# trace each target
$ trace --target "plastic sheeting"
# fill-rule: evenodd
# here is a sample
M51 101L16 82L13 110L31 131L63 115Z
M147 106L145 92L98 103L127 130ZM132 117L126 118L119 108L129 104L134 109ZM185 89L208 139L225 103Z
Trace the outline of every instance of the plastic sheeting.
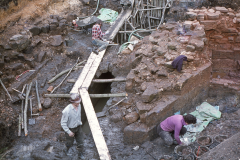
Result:
M97 17L103 21L108 22L113 22L117 19L118 15L118 12L115 11L110 9L105 8L101 8L103 9L100 9L99 13L101 14Z
M182 135L181 141L182 141L186 144L190 144L190 143L195 141L197 136L200 132L204 130L209 123L210 122L215 119L219 119L221 117L221 113L218 106L215 107L206 102L203 102L200 106L196 107L196 111L189 113L193 115L197 118L197 123L195 124L188 125L184 126L187 128L187 132L183 137Z

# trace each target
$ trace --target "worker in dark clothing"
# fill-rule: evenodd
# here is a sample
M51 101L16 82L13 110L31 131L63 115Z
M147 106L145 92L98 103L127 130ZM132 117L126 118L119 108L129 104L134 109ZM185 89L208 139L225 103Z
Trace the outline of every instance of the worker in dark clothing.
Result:
M187 61L187 57L185 55L181 55L177 57L172 63L173 68L177 68L177 70L179 73L182 69L183 61Z

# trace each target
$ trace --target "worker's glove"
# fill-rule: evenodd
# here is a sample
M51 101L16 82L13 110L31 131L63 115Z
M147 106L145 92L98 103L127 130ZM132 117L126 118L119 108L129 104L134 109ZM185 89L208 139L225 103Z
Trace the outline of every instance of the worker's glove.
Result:
M105 33L105 34L109 34L109 33L108 29Z

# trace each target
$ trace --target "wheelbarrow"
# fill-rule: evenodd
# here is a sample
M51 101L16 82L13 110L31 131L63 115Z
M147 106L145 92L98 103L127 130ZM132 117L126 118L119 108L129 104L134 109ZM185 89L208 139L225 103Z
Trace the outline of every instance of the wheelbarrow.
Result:
M79 26L77 27L81 29L80 30L87 34L91 34L92 32L92 28L95 23L99 20L96 16L90 16L90 17L80 20L76 20L76 24Z

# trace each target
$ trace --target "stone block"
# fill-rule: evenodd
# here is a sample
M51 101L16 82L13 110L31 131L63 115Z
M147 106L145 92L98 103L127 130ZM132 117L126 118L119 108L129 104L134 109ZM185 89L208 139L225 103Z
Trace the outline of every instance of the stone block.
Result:
M186 12L186 19L191 20L191 21L196 19L197 17L197 13L191 12Z
M238 30L235 28L224 28L226 29L222 30L222 32L227 33L238 33Z
M191 45L195 46L196 50L198 51L202 51L204 47L204 42L200 40L195 39L191 39L193 40L190 40L189 45Z
M186 47L186 51L194 52L195 50L195 46L191 45L187 45Z
M233 52L235 51L229 50L213 50L212 53L212 59L236 59L240 58L240 56L238 56L238 53Z
M145 124L141 123L133 123L124 128L124 142L130 144L138 143L140 144L150 139L148 133L148 128Z
M235 42L239 43L240 41L240 36L237 36L235 40Z
M158 40L156 39L153 38L155 37L149 36L149 40L152 44L156 45L158 42Z
M132 112L128 114L124 117L125 122L128 124L130 124L138 120L139 116L140 115L136 112Z
M197 16L197 20L199 21L203 21L205 18L204 19L205 15L204 13L199 13Z
M34 36L40 34L41 30L41 28L36 26L31 27L29 30L32 34L32 36Z
M193 24L192 26L193 22L194 21L187 21L183 22L183 27L186 32L187 32L193 29Z
M216 39L222 39L224 37L221 35L214 35L212 36L211 37L211 38Z
M215 13L207 13L207 19L210 20L218 20L219 18L219 14Z
M178 49L177 48L178 43L173 42L169 42L171 43L168 43L168 49L174 50Z
M222 39L218 39L214 40L217 42L215 43L224 44L228 43L228 38L223 38Z
M43 105L44 108L46 109L50 108L52 104L52 100L49 98L45 98Z
M38 62L42 62L44 60L46 53L46 51L41 51L38 55Z
M50 25L56 25L58 28L59 24L59 23L57 19L50 19L49 22Z
M217 22L213 20L205 20L200 22L202 23L200 24L203 24L205 29L205 30L209 30L216 29L217 25Z
M62 36L60 35L57 35L49 37L52 38L51 45L54 46L59 46L63 43Z
M235 14L230 12L227 14L230 18L234 18L235 16Z
M44 33L48 33L50 29L50 28L49 24L46 24L41 27L41 31Z
M213 63L212 66L212 70L215 71L231 70L236 70L237 68L237 66L235 60L229 59L213 59L212 62Z
M53 24L49 24L51 25L49 27L50 31L53 31L57 29L57 25Z
M166 62L165 61L164 66L168 68L173 69L172 62L173 61L168 61L170 62Z
M159 94L159 91L155 86L151 85L152 86L148 86L147 88L143 93L141 97L142 97L142 101L145 102L151 102L154 98L158 98Z
M223 13L227 13L228 11L229 10L224 7L215 7L215 10L218 11L222 12Z
M150 103L145 103L138 101L140 102L136 102L136 106L138 110L138 112L140 115L149 111L154 107L154 105Z

